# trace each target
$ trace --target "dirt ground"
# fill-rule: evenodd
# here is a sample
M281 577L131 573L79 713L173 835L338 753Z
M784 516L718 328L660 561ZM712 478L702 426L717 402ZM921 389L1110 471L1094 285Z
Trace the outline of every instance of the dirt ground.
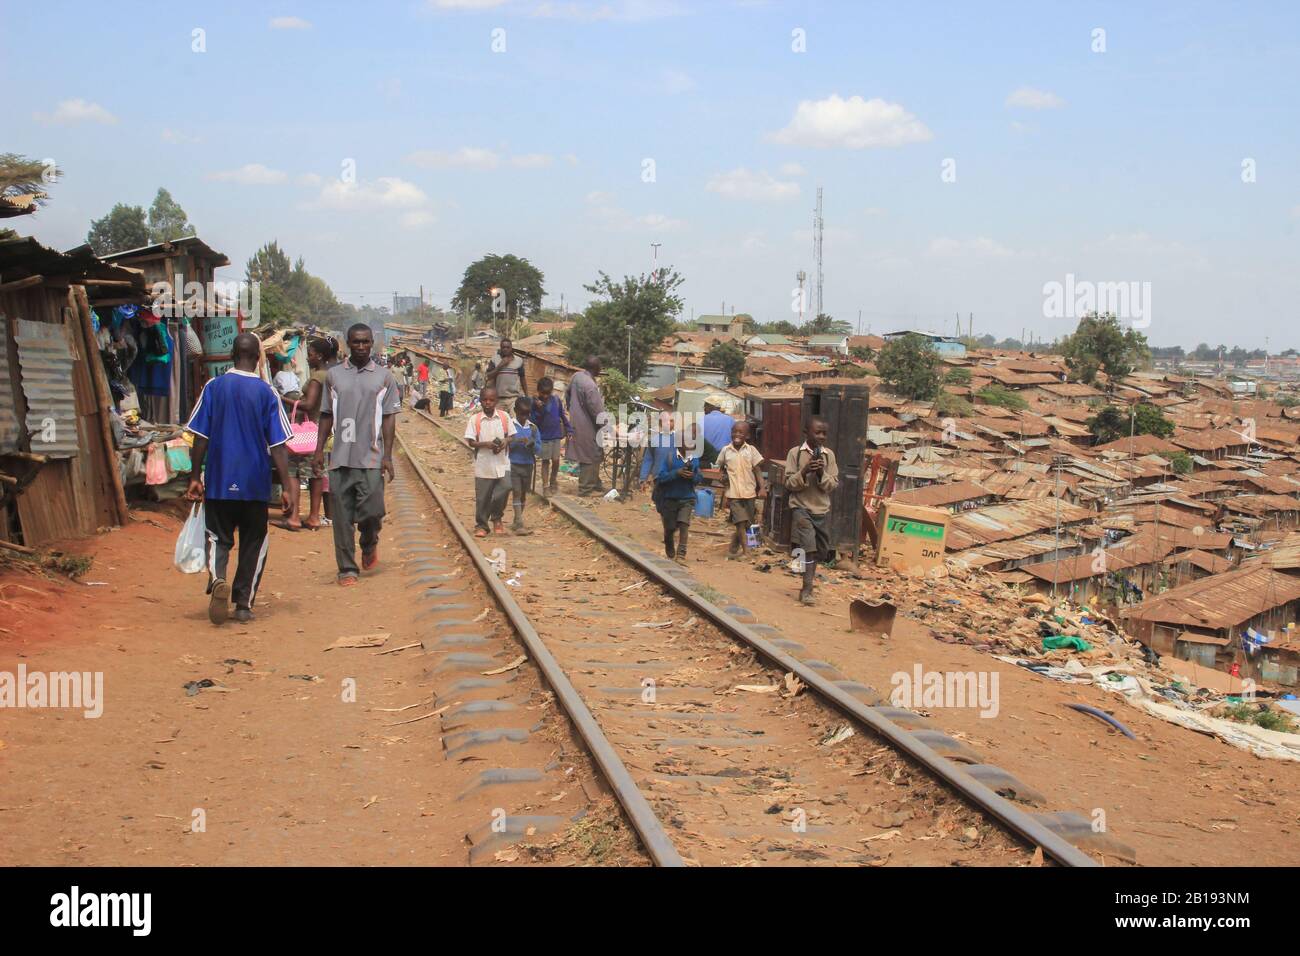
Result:
M1119 696L1093 687L1064 685L999 661L971 646L936 641L922 623L905 617L910 607L903 605L890 640L856 634L848 628L848 604L852 597L874 598L898 585L892 573L864 566L861 579L848 569L819 572L817 607L797 604L798 578L781 567L783 555L769 551L742 562L725 560L728 527L717 517L692 524L691 572L717 591L716 604L738 603L805 646L806 656L832 662L841 672L889 697L892 675L921 666L926 672L997 672L1001 702L997 716L985 718L974 707L926 711L932 722L1045 795L1051 806L1073 809L1090 819L1104 819L1107 831L1136 849L1139 865L1202 866L1297 865L1300 853L1300 763L1259 758L1214 739L1168 724L1124 704ZM661 540L660 522L646 494L625 503L595 502L602 517L639 542L653 547ZM1065 705L1078 702L1112 712L1138 736L1132 741Z
M540 729L506 756L492 751L448 759L443 746L443 716L412 721L458 699L434 699L447 677L438 655L416 648L380 654L427 637L433 628L412 591L396 545L392 488L380 567L347 592L335 585L330 531L292 533L274 528L255 622L214 627L207 621L203 574L181 575L170 564L180 520L167 510L137 511L130 526L65 546L95 559L82 584L13 572L0 576L0 670L103 672L105 712L96 720L65 709L0 710L0 865L429 865L464 864L502 806L509 815L542 814L565 821L558 832L530 837L546 847L522 858L562 864L644 861L631 835L530 668L519 668L509 688L523 721ZM541 779L504 788L472 788L481 769L501 765L545 768ZM390 633L383 647L324 650L340 636ZM500 661L517 655L512 636L489 617ZM514 863L521 855L489 846L488 863ZM217 684L188 696L183 684L207 678ZM468 589L476 611L489 604L480 586ZM355 701L344 700L348 678L355 682Z

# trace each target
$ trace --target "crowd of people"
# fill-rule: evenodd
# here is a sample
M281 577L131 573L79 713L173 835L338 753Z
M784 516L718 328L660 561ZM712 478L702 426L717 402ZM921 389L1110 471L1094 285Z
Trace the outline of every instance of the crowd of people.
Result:
M386 483L392 480L396 418L404 390L416 406L428 408L430 387L438 386L440 415L448 415L455 391L454 371L423 359L417 367L406 355L389 364L375 356L372 329L360 322L347 330L345 358L331 339L312 339L307 346L309 377L304 385L291 369L272 363L272 385L260 377L261 343L247 331L235 338L230 371L207 382L186 428L194 434L189 498L203 501L208 543L209 619L218 625L230 617L250 621L266 561L272 473L281 484L282 528L293 532L332 526L338 585L351 587L378 565ZM525 507L536 476L543 496L556 494L561 455L577 468L579 497L605 496L600 475L607 415L599 384L603 363L592 355L573 376L562 402L550 377L541 378L530 396L525 363L506 338L485 370L475 366L463 440L471 453L475 487L475 537L503 534L506 504L513 504L512 533L526 535ZM750 442L750 425L707 403L699 426L665 411L642 459L641 477L661 518L666 557L684 564L702 469L715 466L722 472L727 519L733 528L727 557L743 559L756 544L755 525L767 487L762 455ZM805 428L805 442L789 451L782 476L792 514L792 547L802 569L801 603L812 604L818 558L830 552L829 510L839 474L823 420L814 417ZM305 479L310 495L309 514L300 518L300 485ZM238 556L234 577L226 577L237 538Z

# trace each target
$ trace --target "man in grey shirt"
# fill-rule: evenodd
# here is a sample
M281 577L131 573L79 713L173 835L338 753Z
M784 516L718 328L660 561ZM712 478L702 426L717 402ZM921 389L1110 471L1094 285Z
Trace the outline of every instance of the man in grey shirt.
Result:
M360 573L355 558L356 534L359 529L362 555L361 569L371 570L379 561L379 536L384 514L384 479L395 480L391 453L394 446L396 415L400 406L400 393L392 373L372 360L373 335L369 326L359 322L348 329L349 358L328 370L321 408L314 468L317 474L324 474L326 444L333 433L334 440L329 463L329 482L333 505L333 530L339 585L356 585Z

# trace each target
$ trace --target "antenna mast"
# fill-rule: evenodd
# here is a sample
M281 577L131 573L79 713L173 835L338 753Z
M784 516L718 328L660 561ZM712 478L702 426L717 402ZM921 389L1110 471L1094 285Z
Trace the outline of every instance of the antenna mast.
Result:
M816 263L816 308L813 316L821 315L823 311L823 235L824 231L823 208L823 188L819 186L817 190L817 201L814 222L814 255Z

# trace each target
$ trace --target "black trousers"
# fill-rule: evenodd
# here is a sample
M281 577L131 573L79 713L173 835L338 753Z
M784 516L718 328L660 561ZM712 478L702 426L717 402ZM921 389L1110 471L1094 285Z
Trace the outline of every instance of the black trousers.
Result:
M236 572L231 585L231 596L236 607L252 608L263 571L269 543L268 530L268 503L263 501L206 499L204 503L205 522L208 542L209 593L215 580L226 579L229 560L238 533L238 560Z

